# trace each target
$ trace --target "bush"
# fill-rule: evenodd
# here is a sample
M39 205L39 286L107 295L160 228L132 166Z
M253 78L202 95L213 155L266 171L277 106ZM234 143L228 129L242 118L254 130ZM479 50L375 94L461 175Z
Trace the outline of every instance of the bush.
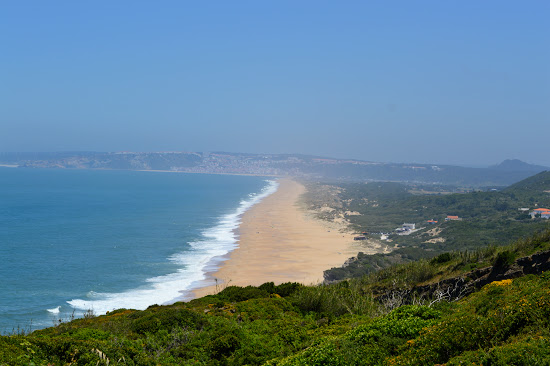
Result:
M138 312L129 316L134 319L131 325L131 330L139 334L152 333L156 332L162 329L170 330L176 326L193 328L194 329L199 329L207 324L203 317L195 312L186 309L182 309L166 307L159 307L157 308L152 308L145 312Z
M378 303L376 303L371 294L364 293L356 281L350 283L346 281L333 285L321 285L313 287L304 287L294 293L290 298L291 302L304 313L314 312L318 318L328 317L329 318L341 316L345 314L364 315L373 315L378 312Z
M433 324L441 316L440 312L430 307L414 305L405 305L394 310L386 316L375 320L370 324L358 327L349 333L350 338L365 343L369 341L375 341L382 336L389 336L406 339L412 338L419 334L420 330Z
M430 262L432 264L438 264L445 263L451 260L452 258L452 257L451 253L447 252L445 253L443 253L431 259Z
M258 287L261 290L265 291L270 294L276 294L282 297L286 297L291 295L304 285L294 282L290 282L282 283L281 285L275 286L273 282L268 282L263 284Z
M494 266L498 268L502 268L507 267L514 263L515 257L514 253L508 250L504 250L506 251L499 252L494 262Z
M280 365L340 365L344 366L355 365L374 365L382 364L384 359L396 353L400 347L404 345L407 340L417 335L424 328L436 323L440 316L440 312L428 307L408 305L400 308L383 317L376 319L370 323L356 327L342 336L326 340L306 349L300 353L283 361Z
M252 286L243 287L233 286L229 286L216 295L217 298L230 302L236 302L245 301L250 299L261 298L269 297L270 293L268 291Z
M218 332L218 334L213 334L208 342L207 347L212 358L217 360L221 360L229 356L241 347L242 337L242 333L235 330L232 330L228 332Z
M506 366L509 365L548 365L550 360L550 342L547 338L539 337L540 338L530 336L520 341L492 348L488 351L474 351L466 352L462 355L452 359L446 364L450 366L454 365L475 364Z

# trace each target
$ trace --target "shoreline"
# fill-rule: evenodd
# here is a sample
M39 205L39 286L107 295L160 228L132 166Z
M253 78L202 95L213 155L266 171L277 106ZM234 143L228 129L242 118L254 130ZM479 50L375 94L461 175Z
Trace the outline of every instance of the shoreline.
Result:
M139 169L125 169L103 168L87 168L61 167L35 167L33 166L29 167L17 165L4 164L0 164L0 167L16 168L31 169L41 169L64 170L75 170L110 171L122 171L141 172L164 173L198 174L211 175L221 175L244 176L262 177L271 178L284 178L289 176L284 175L270 174L248 173L226 172L196 172L190 171L168 170Z
M314 212L307 212L300 204L300 199L307 190L303 185L289 178L278 179L279 189L252 207L243 214L240 226L237 230L238 238L238 248L218 259L219 268L207 273L205 280L199 281L184 296L186 301L216 293L228 286L258 286L266 282L273 282L279 284L286 282L298 282L306 285L317 284L323 282L323 272L329 268L342 266L347 259L362 251L368 254L382 252L382 247L368 242L356 242L346 225L319 220L314 217Z
M277 175L264 174L248 173L240 173L218 172L191 172L183 171L163 170L133 170L131 171L147 172L170 173L196 174L224 175L243 176L263 177L270 178L282 178L285 176ZM111 170L109 169L103 169L106 170Z

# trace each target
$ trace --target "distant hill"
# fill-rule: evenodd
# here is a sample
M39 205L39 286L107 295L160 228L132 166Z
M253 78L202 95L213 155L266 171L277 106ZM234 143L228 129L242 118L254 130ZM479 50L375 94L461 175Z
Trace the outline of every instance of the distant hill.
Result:
M543 166L530 164L517 159L506 159L502 163L488 167L491 169L505 171L516 171L516 172L520 171L527 172L536 173L548 170L550 170L550 167Z
M529 191L539 193L550 190L550 171L543 171L533 176L516 183L503 190L507 192L520 191Z
M263 154L216 152L207 153L193 152L58 152L56 153L0 153L0 164L31 168L101 169L136 170L158 170L197 173L247 174L267 176L290 176L314 180L330 180L344 182L388 181L393 182L448 185L463 187L507 186L548 168L529 164L516 160L507 160L500 164L489 168L472 168L448 165L391 163L385 163L347 159L337 159L297 154Z

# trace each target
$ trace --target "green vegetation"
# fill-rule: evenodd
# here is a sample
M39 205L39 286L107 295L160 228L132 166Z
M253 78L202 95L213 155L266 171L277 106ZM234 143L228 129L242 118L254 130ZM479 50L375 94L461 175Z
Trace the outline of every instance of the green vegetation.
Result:
M320 217L330 220L343 215L350 222L353 229L358 232L392 232L406 222L415 224L419 230L409 235L392 235L387 243L388 247L395 250L388 254L368 255L361 254L348 266L327 271L325 277L330 281L359 276L397 263L432 257L444 252L470 250L493 245L503 245L548 228L550 220L538 218L532 219L527 213L517 210L522 208L550 207L550 172L542 172L500 191L477 191L465 193L438 194L449 187L434 187L431 191L437 194L414 194L410 192L426 192L427 186L408 186L397 183L340 184L331 186L310 184L311 190L308 198L309 208L320 210L327 202L332 209L321 210ZM459 216L461 221L444 221L448 215ZM428 224L427 220L437 220L437 224Z
M518 212L517 207L550 206L550 173L544 172L501 191L426 195L427 187L413 187L392 183L347 184L336 187L316 186L314 190L332 208L321 212L329 218L348 212L361 213L347 216L358 230L387 231L403 223L435 219L441 222L407 236L393 236L399 248L388 254L368 255L360 254L344 268L327 271L327 278L337 283L315 286L304 286L294 283L242 287L230 286L217 294L168 306L153 306L143 311L122 309L97 317L92 315L28 334L23 333L0 337L0 365L333 365L461 365L466 364L499 365L550 365L550 271L550 232L547 220L528 218ZM464 221L442 222L445 215L459 215ZM431 187L437 194L449 188ZM430 242L428 238L440 238Z
M414 292L414 288L421 288L457 277L465 278L465 284L474 283L478 271L467 272L473 268L494 265L492 272L505 273L522 261L517 258L550 249L550 230L502 247L494 246L473 251L444 253L432 258L392 266L363 277L333 284L310 287L292 283L277 286L270 282L258 287L228 287L216 295L207 296L187 303L178 303L168 306L153 306L144 311L122 309L97 317L90 316L31 333L0 337L0 365L282 365L431 365L435 364L532 365L550 364L550 272L491 282L469 296L445 297L434 291ZM528 259L529 269L537 261Z

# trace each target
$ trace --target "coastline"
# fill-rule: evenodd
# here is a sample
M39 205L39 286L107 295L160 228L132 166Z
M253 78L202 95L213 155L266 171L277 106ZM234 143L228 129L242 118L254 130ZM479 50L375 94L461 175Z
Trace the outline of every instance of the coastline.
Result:
M188 171L166 170L135 170L133 171L146 172L169 173L173 173L196 174L224 175L243 176L265 177L269 178L281 178L281 175L265 174L248 173L216 172L196 172ZM110 169L103 169L106 170L112 170Z
M300 198L307 189L301 184L288 178L278 179L279 186L278 190L255 205L243 214L241 225L238 229L239 239L237 248L226 256L227 260L220 264L219 268L207 274L207 279L198 282L191 291L193 296L185 296L187 300L213 294L230 285L243 286L251 285L257 286L267 282L278 284L286 282L299 282L306 285L317 284L323 281L323 271L343 265L346 260L361 251L368 253L376 253L382 251L378 246L363 242L354 242L352 233L348 231L345 225L323 221L315 218L313 212L308 212L300 206Z
M141 172L164 173L194 174L215 175L245 176L261 177L272 178L281 178L287 176L272 174L248 173L226 172L199 172L191 171L169 170L138 169L124 169L106 168L74 167L69 168L65 167L26 167L18 165L6 164L0 164L0 167L13 168L40 169L67 170L79 170L102 171L124 171Z

